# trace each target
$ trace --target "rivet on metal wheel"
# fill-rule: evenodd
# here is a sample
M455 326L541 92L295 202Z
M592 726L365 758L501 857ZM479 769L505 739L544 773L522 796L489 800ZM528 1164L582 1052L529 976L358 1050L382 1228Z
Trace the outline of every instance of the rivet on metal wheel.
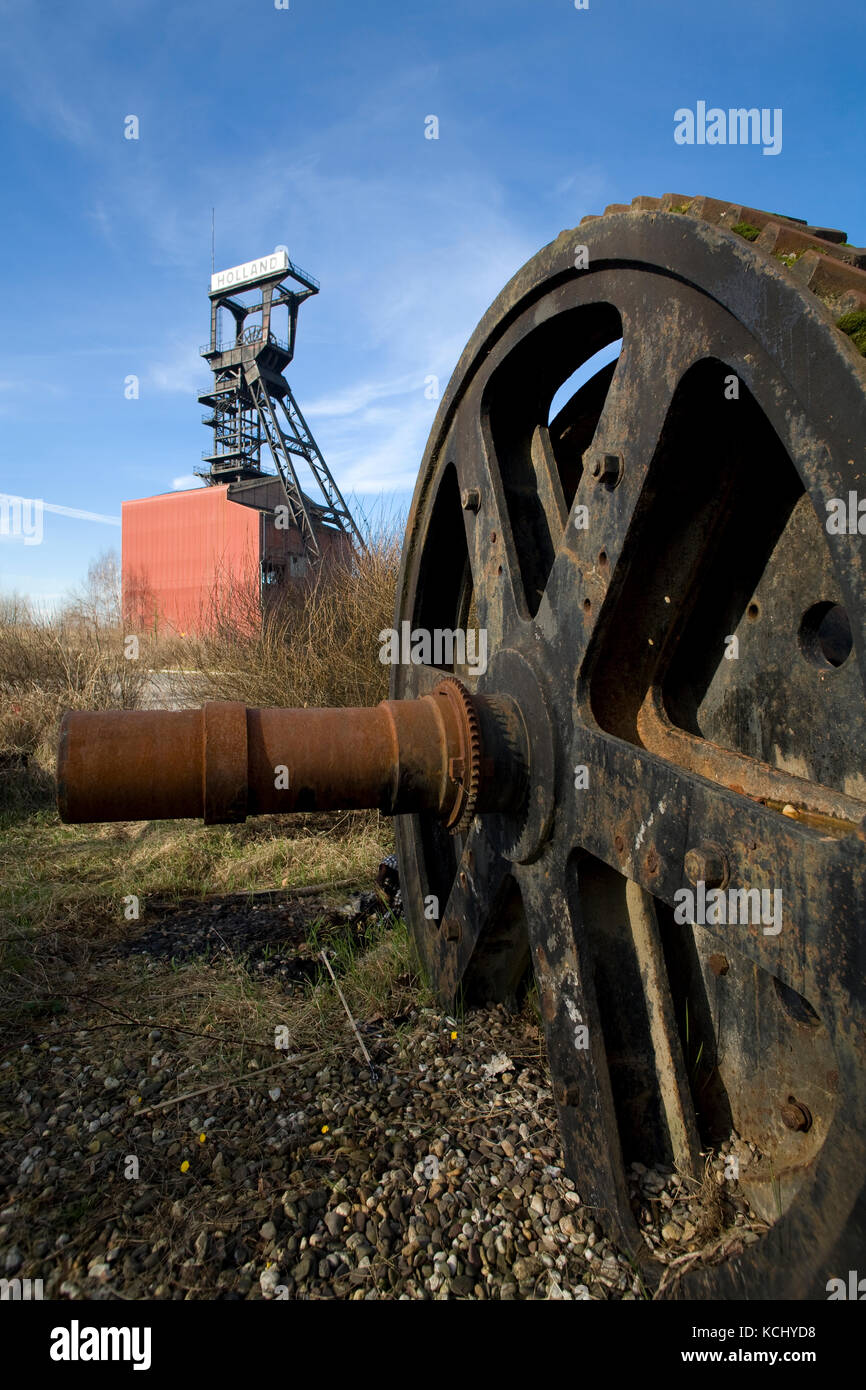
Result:
M476 512L480 509L481 499L480 489L476 487L470 487L462 489L461 496L461 503L464 510Z
M594 480L604 485L609 489L615 488L621 479L623 471L623 459L621 454L605 454L595 459L591 468L591 474Z
M729 866L724 852L713 844L703 844L689 850L686 854L684 864L686 876L694 885L703 880L707 888L711 889L725 886L729 876Z

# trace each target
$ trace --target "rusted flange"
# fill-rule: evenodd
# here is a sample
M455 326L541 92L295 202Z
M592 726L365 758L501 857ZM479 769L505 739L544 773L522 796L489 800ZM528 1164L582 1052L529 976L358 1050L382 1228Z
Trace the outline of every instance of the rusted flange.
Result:
M448 702L453 716L453 727L459 752L449 757L448 778L453 791L453 804L446 817L446 827L458 834L468 829L476 810L482 774L482 749L481 728L475 702L464 685L457 678L450 677L439 683L430 699Z
M206 824L239 822L245 820L247 811L247 707L241 702L209 702L202 708L202 733L203 817Z

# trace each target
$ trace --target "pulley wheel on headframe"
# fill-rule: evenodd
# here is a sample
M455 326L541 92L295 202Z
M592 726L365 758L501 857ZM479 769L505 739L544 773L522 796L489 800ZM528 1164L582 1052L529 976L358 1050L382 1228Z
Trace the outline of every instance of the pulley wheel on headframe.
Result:
M463 354L438 413L416 487L399 584L397 619L426 630L485 629L489 661L448 667L471 691L510 696L521 711L531 752L529 783L520 813L481 815L454 837L424 814L397 818L401 879L413 937L442 1001L508 999L534 971L568 1168L583 1201L635 1255L647 1256L629 1204L625 1171L632 1161L669 1163L699 1175L705 1153L734 1134L742 1188L770 1230L720 1267L695 1269L676 1286L682 1297L824 1297L827 1280L861 1264L866 1230L864 967L866 728L864 624L866 493L866 364L858 349L866 304L866 260L838 234L720 202L640 199L561 236L516 274L484 318ZM392 698L423 694L447 673L429 666L395 667Z

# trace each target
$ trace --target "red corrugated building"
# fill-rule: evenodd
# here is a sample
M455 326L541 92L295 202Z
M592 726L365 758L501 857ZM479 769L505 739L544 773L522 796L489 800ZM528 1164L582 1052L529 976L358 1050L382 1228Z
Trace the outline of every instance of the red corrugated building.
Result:
M285 499L279 478L266 477L247 481L201 487L122 502L122 566L124 622L130 632L170 628L180 633L206 631L220 618L248 624L258 612L260 603L282 584L302 579L310 569L300 533L294 526L276 525L286 517L276 510ZM349 555L351 547L346 533L320 523L316 504L305 498L325 564Z

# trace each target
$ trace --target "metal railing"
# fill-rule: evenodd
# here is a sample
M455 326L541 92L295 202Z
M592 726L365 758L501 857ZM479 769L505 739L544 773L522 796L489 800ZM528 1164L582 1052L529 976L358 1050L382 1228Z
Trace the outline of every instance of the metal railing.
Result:
M313 276L296 265L289 260L289 272L297 278L320 290L320 282Z
M200 348L200 355L206 355L217 352L222 353L247 345L251 345L262 341L262 331L260 327L256 328L252 327L245 330L240 339L236 338L219 342L214 345L207 343ZM272 333L268 333L267 343L288 352L289 348L288 342L278 338Z

